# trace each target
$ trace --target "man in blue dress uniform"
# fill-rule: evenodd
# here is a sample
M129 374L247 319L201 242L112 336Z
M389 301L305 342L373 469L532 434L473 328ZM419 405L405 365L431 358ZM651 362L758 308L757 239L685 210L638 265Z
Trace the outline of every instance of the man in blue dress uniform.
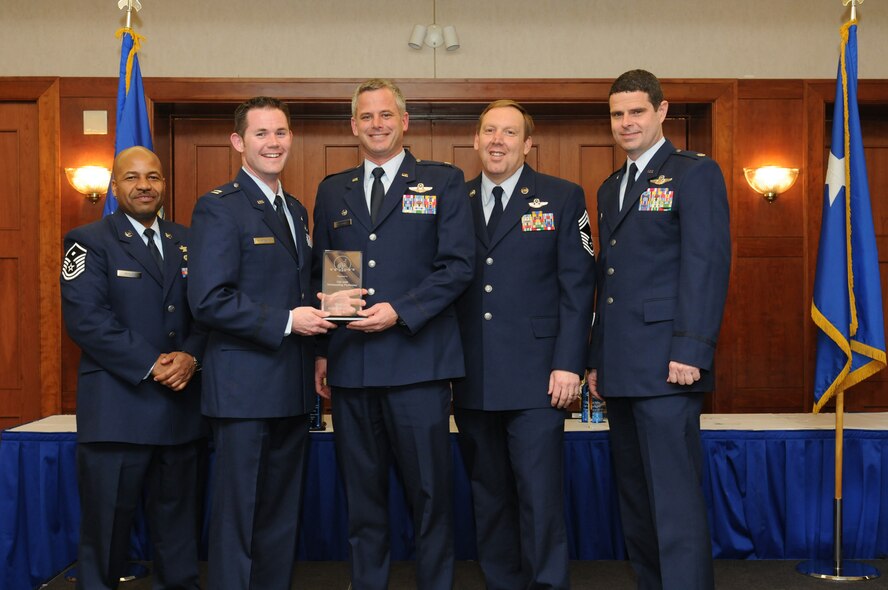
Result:
M457 304L466 362L466 377L454 382L455 417L460 433L460 445L472 484L479 561L489 589L507 590L531 588L565 589L569 587L568 554L563 502L563 447L565 408L578 397L586 359L595 282L591 231L582 188L571 182L536 172L524 160L532 145L533 119L519 103L502 99L490 104L480 116L474 142L482 163L483 174L467 183L474 220L476 251L474 280Z
M158 156L144 147L131 147L116 156L111 184L120 206L114 214L73 230L65 237L65 253L61 278L62 312L69 335L81 349L77 401L77 466L81 513L77 584L80 589L116 588L127 564L131 524L144 489L147 521L155 553L154 588L199 589L198 561L199 501L203 478L200 468L205 431L199 409L199 382L194 378L207 336L193 324L186 298L188 247L186 227L157 218L166 186Z
M235 180L200 198L192 214L192 263L188 298L196 319L209 329L202 395L202 411L209 419L216 444L209 546L209 589L289 589L294 564L308 439L309 414L313 406L314 336L336 326L323 319L326 314L310 306L311 243L307 233L307 211L296 199L283 191L280 178L292 144L288 107L280 100L258 96L237 107L231 143L242 156L242 168Z
M612 130L616 142L627 154L627 163L604 182L598 192L600 250L597 313L589 359L590 392L607 400L613 462L619 491L620 509L627 549L641 589L693 590L713 588L712 553L706 507L701 487L702 454L699 423L705 392L712 392L714 354L727 292L731 258L729 211L724 180L718 164L701 154L676 149L663 135L662 126L668 107L657 79L647 71L633 70L621 75L611 87L609 101Z
M315 279L319 285L324 250L362 251L367 308L345 329L337 329L319 351L316 366L316 386L322 395L331 396L337 457L347 496L352 584L357 590L387 589L390 555L388 511L389 470L393 458L401 475L413 517L416 546L417 586L422 589L450 589L453 581L452 462L449 440L450 380L464 375L463 353L453 303L472 278L473 251L472 221L462 172L447 164L417 160L402 147L409 120L403 95L392 82L376 79L359 85L352 100L352 132L358 137L366 158L360 167L329 176L319 185L315 207Z

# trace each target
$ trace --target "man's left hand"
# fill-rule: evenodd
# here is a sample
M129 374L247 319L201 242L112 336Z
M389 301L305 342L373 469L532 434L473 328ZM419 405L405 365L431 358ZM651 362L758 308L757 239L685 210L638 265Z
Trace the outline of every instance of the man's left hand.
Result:
M348 324L348 328L368 333L377 332L381 332L395 325L398 318L398 314L390 304L386 302L381 302L357 313L365 319L353 321Z
M550 402L552 406L562 409L567 407L580 397L580 376L570 371L558 370L553 370L550 375L548 393L551 398Z
M197 365L194 357L186 352L180 351L173 352L161 355L153 370L153 377L156 382L166 386L174 391L180 391L185 388L194 374Z
M668 366L669 374L666 382L683 385L690 385L700 380L701 374L699 368L674 361L670 361Z

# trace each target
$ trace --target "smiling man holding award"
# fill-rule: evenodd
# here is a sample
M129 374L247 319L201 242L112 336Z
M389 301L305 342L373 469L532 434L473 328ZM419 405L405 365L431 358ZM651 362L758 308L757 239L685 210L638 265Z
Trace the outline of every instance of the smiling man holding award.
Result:
M387 589L389 568L388 495L390 461L396 460L412 513L416 539L417 587L424 589L451 589L453 580L451 455L449 442L450 380L464 375L463 353L453 303L472 279L474 244L471 215L462 172L448 164L416 160L402 145L409 118L401 91L389 81L375 79L360 84L353 97L351 125L366 158L359 167L329 176L319 185L314 213L314 280L322 289L328 249L341 251L331 258L356 254L363 284L344 286L365 289L366 308L356 313L360 318L335 331L319 346L315 375L317 391L332 401L337 458L348 500L351 573L353 588Z

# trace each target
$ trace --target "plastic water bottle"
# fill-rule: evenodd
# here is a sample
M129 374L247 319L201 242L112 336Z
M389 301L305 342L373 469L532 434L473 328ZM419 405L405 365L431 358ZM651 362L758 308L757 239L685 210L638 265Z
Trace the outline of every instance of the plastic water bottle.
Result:
M581 423L588 423L590 419L589 409L589 400L590 396L588 386L588 384L584 381L581 388Z
M597 398L593 397L591 399L591 423L602 423L606 421L606 406L605 402Z
M323 418L323 403L322 398L318 395L316 395L315 403L310 415L310 419L309 430L314 431L322 431L326 430L326 424Z

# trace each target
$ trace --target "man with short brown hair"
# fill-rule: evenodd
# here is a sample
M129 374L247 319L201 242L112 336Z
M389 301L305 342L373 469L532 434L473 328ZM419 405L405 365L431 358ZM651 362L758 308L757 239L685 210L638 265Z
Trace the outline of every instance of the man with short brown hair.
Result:
M535 171L524 161L532 146L533 119L523 106L513 101L501 100L491 103L481 114L473 143L482 163L482 174L467 183L474 220L476 251L474 280L458 302L457 308L466 360L466 378L454 381L454 410L462 453L472 482L478 558L489 589L569 588L568 552L563 503L563 449L565 409L578 398L587 349L595 281L593 248L583 189L576 184Z

